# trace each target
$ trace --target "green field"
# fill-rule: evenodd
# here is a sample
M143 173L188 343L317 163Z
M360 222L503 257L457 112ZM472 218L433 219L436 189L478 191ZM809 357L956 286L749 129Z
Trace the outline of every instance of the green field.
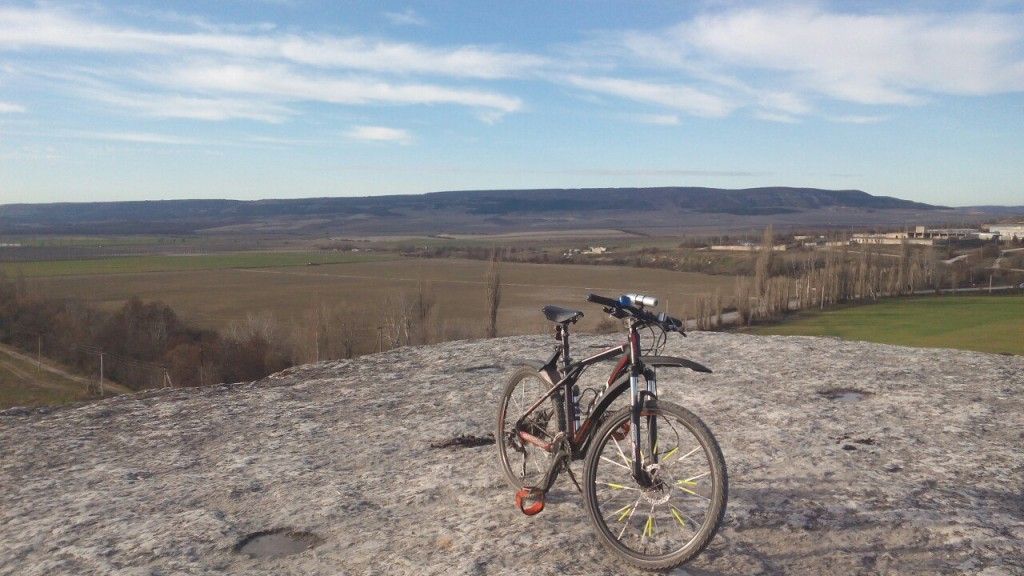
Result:
M243 252L189 255L154 255L75 260L64 260L0 263L0 270L10 276L41 277L79 275L97 275L154 272L163 272L281 267L375 261L396 258L392 255L343 252L317 251L283 252Z
M835 336L847 339L913 346L955 348L987 352L1024 355L1024 296L950 296L895 299L875 304L859 306L818 313L797 314L789 321L779 324L754 327L749 331L759 334Z

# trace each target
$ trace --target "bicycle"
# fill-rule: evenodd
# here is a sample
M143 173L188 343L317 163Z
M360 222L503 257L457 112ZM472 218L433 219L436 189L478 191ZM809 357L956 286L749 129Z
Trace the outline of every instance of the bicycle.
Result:
M727 473L724 457L713 434L698 417L680 405L658 400L656 367L686 368L708 374L712 370L690 359L660 355L669 333L685 335L682 322L663 313L655 315L647 309L657 306L657 298L631 293L616 299L590 294L587 301L604 306L604 312L625 322L629 330L626 342L579 361L570 358L570 327L583 317L582 311L547 305L541 310L555 326L555 337L559 342L549 360L520 366L511 376L499 404L496 439L502 468L514 489L517 509L530 517L543 511L546 495L564 470L583 494L587 513L603 544L615 554L640 569L667 570L691 560L708 545L721 524L727 501ZM590 387L581 391L578 381L583 372L597 362L619 358L602 390ZM609 413L610 405L627 391L630 405ZM569 463L583 459L583 487L577 480ZM654 341L646 350L641 346L641 334L648 329ZM585 403L583 397L592 391L594 396Z

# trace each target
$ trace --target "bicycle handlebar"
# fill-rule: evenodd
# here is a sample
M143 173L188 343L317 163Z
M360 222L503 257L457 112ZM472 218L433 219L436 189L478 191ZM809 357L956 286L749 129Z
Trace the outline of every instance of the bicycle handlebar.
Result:
M685 335L682 322L679 319L669 316L663 312L657 315L651 313L634 306L626 304L618 300L598 295L592 293L587 295L587 301L599 304L608 308L628 314L645 323L657 325L666 331L675 331Z
M612 307L620 307L623 305L617 300L601 296L592 293L588 295L587 300L593 303L597 303L605 306Z

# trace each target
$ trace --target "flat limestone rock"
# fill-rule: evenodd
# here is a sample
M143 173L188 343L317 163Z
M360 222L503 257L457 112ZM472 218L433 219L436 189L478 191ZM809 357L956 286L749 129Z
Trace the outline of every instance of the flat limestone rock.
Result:
M568 478L560 478L543 513L530 519L519 513L498 466L495 447L482 440L493 433L498 398L506 378L519 360L545 357L553 343L549 335L404 348L368 357L296 367L258 382L143 393L65 408L0 411L0 575L100 574L621 574L628 571L598 544L578 494ZM817 338L697 333L686 339L673 337L665 353L690 357L713 368L713 375L666 368L659 373L660 396L688 407L704 419L719 440L729 466L730 498L723 528L704 553L677 574L1024 574L1024 358L950 350L909 348ZM583 336L575 342L577 355L615 341L615 336ZM239 552L264 534L276 538L269 554ZM431 447L462 437L453 447Z

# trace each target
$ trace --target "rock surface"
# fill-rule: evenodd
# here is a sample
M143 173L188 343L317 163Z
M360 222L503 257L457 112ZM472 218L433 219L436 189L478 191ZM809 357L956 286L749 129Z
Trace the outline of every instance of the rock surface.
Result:
M545 357L551 338L536 336L401 349L369 357L297 367L258 382L137 394L74 407L1 412L0 422L0 573L23 575L80 574L620 574L627 571L597 544L578 494L567 478L560 479L543 514L529 519L515 510L492 446L433 448L457 436L490 434L505 377L519 359ZM681 574L1024 574L1024 358L935 349L917 349L816 338L697 333L687 339L673 338L665 353L691 357L712 367L716 373L661 372L661 396L681 403L701 416L717 436L729 464L730 498L723 529L703 554L677 572ZM273 530L310 533L318 545L300 553L274 558L252 558L234 550L248 536ZM612 335L580 337L576 351L614 341Z

